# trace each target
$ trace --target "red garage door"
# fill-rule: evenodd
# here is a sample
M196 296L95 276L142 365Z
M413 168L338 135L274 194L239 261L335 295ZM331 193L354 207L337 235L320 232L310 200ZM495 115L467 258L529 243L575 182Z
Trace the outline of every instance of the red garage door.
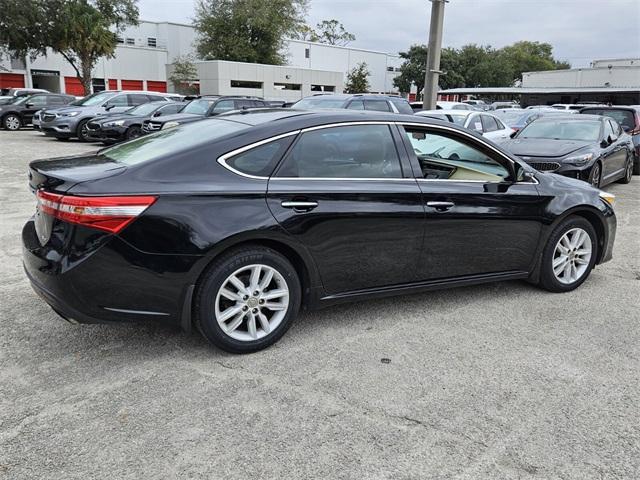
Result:
M141 80L123 80L125 79L121 80L121 86L122 90L143 90L143 81Z
M108 84L108 89L111 90L117 90L118 88L117 83L117 79L109 79Z
M25 86L24 78L24 74L0 73L0 88L21 88Z
M147 84L147 89L148 91L152 91L166 93L167 91L167 86L166 82L160 81L149 81L148 79Z
M65 87L65 93L72 95L79 96L84 96L84 89L79 79L75 77L64 77Z

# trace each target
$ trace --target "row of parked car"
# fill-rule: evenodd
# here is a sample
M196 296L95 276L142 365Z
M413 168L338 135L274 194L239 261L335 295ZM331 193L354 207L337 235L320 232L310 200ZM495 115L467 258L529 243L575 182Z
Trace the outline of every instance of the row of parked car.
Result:
M503 108L491 112L483 110L472 104L439 101L437 110L416 110L417 105L397 96L362 94L334 94L308 96L290 106L295 109L310 110L337 109L384 112L422 116L461 126L493 141L539 170L558 173L586 181L599 188L614 181L629 182L633 174L640 174L640 107L626 106L586 106L578 110L542 106L527 109ZM63 141L74 137L86 142L97 141L109 145L165 129L238 110L273 107L274 103L257 97L237 96L203 96L187 102L177 101L175 96L155 92L135 91L103 91L78 99L69 95L40 92L15 96L0 106L0 123L6 130L16 130L29 123L47 135Z

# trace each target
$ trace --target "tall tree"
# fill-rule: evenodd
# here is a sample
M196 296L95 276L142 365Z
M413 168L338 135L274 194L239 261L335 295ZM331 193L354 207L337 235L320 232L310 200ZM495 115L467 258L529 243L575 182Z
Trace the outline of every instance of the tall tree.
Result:
M197 79L198 76L196 67L191 56L186 55L176 57L176 58L172 64L172 71L168 78L177 93L188 95L197 93L197 89L189 84L193 80Z
M6 52L17 57L46 55L49 48L63 56L74 68L86 94L91 93L91 73L100 57L113 58L117 44L116 35L127 25L138 23L138 15L137 0L19 0L0 0L0 43Z
M316 29L315 32L318 42L332 45L345 46L356 39L355 35L347 31L344 27L342 23L335 19L324 20L316 25Z
M347 79L344 92L353 94L356 93L365 93L369 91L370 87L368 79L370 72L366 63L363 62L356 65L347 75Z
M199 34L196 44L197 53L202 58L210 60L216 59L254 63L275 64L283 64L285 59L281 52L285 37L293 35L300 30L307 7L307 0L271 0L267 3L263 0L199 0L196 6L195 26Z
M416 86L419 98L421 96L424 85L426 66L427 49L426 45L413 44L407 51L398 53L404 60L400 68L400 75L395 77L393 83L401 92L406 93L410 92L412 84Z

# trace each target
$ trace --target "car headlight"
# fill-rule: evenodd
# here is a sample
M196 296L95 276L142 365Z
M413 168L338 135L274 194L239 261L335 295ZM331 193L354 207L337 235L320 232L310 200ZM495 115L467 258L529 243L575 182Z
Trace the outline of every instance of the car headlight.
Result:
M564 159L564 162L573 165L578 166L582 166L586 164L593 159L594 155L593 153L587 153L589 154L584 154L575 156L571 156Z
M171 128L176 127L180 125L180 123L175 121L171 121L169 122L165 122L167 123L163 124L162 129L161 127L162 130Z
M124 124L124 120L116 120L118 121L108 122L103 124L104 127L108 127L121 126Z
M615 202L615 195L602 191L599 192L599 197L605 202L609 204L609 205L613 207Z
M67 112L61 113L58 115L65 117L72 117L76 116L81 112L77 111L73 111L71 112Z

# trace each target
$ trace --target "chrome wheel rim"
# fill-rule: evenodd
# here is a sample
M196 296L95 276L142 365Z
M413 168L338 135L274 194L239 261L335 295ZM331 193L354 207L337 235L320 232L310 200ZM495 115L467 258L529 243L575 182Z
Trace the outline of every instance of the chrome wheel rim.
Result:
M580 228L573 228L566 232L560 239L555 247L552 266L554 275L559 282L563 284L572 284L579 280L587 273L592 255L592 247L591 238L587 232Z
M5 123L6 127L10 130L16 130L20 128L20 122L18 118L14 116L10 116L6 118Z
M630 182L633 176L633 160L630 158L629 157L627 161L626 180Z
M246 342L258 340L275 331L282 322L288 310L290 293L287 283L283 276L274 268L263 264L254 264L240 268L227 277L220 287L215 300L215 315L217 323L225 334L236 340Z

